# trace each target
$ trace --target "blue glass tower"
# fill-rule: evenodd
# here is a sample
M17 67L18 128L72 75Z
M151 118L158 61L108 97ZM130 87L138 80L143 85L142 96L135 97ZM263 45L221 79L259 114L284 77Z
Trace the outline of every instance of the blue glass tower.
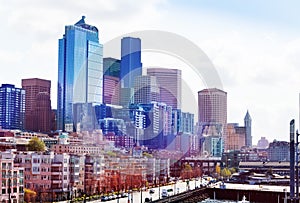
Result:
M76 131L79 120L86 112L74 112L79 109L88 109L96 104L101 104L103 95L103 46L99 43L98 30L95 26L89 25L85 23L85 17L83 16L81 20L76 23L75 25L65 26L65 33L62 39L59 39L59 49L58 72L58 90L57 113L57 127L59 130Z
M127 37L123 37L121 41L121 68L120 72L121 84L122 88L133 88L134 86L134 81L137 76L141 76L142 74L141 52L141 41L139 38Z
M0 126L4 129L17 129L22 130L24 129L25 113L25 90L20 88L15 88L15 86L10 84L3 84L0 88Z

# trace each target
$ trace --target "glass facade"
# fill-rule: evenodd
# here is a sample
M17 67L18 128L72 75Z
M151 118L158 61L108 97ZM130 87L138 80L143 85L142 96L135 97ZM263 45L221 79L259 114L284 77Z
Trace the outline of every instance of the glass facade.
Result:
M121 67L120 76L122 88L133 88L134 86L134 81L137 76L141 76L142 74L141 52L141 41L139 38L125 37L121 39Z
M75 131L77 123L74 120L74 105L84 104L89 103L94 104L98 104L102 103L103 81L103 46L99 43L98 34L98 29L94 26L86 24L83 18L74 25L66 26L65 29L65 33L62 39L59 39L59 50L58 73L58 90L57 113L57 117L58 121L57 126L59 130L65 131L66 129ZM76 114L80 114L78 111Z
M25 90L20 88L15 88L15 86L13 85L7 84L3 84L0 88L0 126L4 129L17 129L22 130L24 129L25 113Z

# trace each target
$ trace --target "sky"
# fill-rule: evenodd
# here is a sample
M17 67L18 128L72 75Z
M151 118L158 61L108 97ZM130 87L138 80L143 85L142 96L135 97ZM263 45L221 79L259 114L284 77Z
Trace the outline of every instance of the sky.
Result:
M80 0L12 0L8 1L0 0L0 66L1 70L0 79L0 84L13 84L21 88L21 79L34 77L51 80L52 84L51 96L53 108L56 108L57 67L58 61L58 39L63 37L64 26L74 24L84 15L87 23L98 27L100 41L105 47L105 43L121 35L128 33L146 30L157 30L170 32L188 39L200 48L208 57L213 64L222 82L223 90L227 92L228 104L228 122L243 125L244 116L248 110L252 118L252 128L253 144L256 144L260 137L266 137L269 141L278 140L289 141L289 123L291 119L296 119L296 129L299 128L300 61L298 59L300 55L300 16L298 11L300 7L300 2L296 1L256 0L247 0L243 1L235 0L191 0L187 1L171 0L138 1L130 0L96 0L92 1ZM157 66L182 69L183 83L190 87L193 93L183 96L183 110L192 112L197 116L197 109L187 102L191 100L197 103L197 92L206 87L201 81L197 80L187 64L167 54L144 52L142 56L143 67Z

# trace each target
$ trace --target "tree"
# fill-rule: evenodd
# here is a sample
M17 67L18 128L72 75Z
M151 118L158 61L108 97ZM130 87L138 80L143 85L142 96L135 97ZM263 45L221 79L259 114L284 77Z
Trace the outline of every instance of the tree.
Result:
M216 165L216 172L219 176L221 172L221 168L220 165Z
M232 176L231 175L231 173L229 169L227 168L223 168L221 171L221 176L226 177Z
M24 189L24 198L25 202L31 202L31 200L35 199L36 195L36 192L32 190L25 188Z
M190 179L192 177L192 173L193 171L191 165L190 165L186 163L183 167L181 171L181 177L184 179Z
M33 137L29 142L28 146L28 150L31 151L45 151L46 147L44 142L37 137Z

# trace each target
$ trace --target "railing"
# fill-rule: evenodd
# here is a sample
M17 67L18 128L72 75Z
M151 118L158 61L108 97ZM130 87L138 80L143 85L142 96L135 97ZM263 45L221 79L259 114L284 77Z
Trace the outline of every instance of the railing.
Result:
M192 190L181 193L171 196L161 199L153 201L151 202L155 203L159 203L172 202L184 202L182 201L190 197L205 191L205 188L200 188L198 189Z

